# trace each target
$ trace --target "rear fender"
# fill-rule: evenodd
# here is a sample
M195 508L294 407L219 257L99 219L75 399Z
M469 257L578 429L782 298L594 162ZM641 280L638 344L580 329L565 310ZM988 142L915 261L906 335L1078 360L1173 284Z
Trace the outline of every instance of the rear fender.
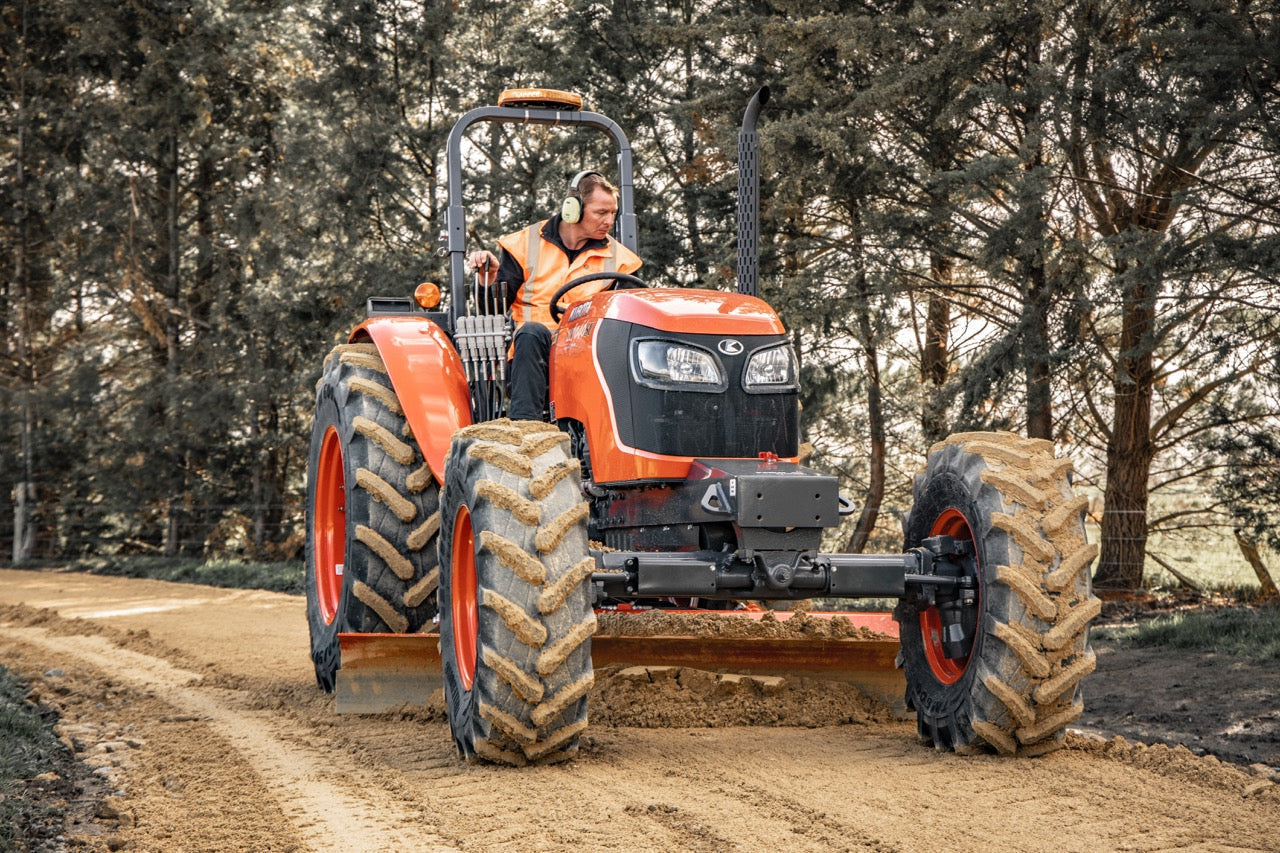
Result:
M451 341L440 326L426 317L388 316L369 318L351 333L350 342L372 341L377 348L416 441L430 470L439 484L444 483L444 461L454 432L471 423L470 399L463 366Z

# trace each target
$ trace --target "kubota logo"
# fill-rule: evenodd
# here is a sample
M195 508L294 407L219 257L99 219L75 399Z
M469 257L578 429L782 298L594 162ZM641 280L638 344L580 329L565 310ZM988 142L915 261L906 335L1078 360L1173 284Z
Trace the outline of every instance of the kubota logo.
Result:
M718 350L723 354L730 356L735 356L741 354L744 348L743 344L739 341L735 339L722 339L717 346Z

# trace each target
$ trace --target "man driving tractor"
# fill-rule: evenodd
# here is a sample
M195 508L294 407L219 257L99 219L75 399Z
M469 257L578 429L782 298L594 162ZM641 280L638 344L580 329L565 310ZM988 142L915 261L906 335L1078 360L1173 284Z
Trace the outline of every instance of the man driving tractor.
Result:
M574 175L558 214L500 238L501 260L485 249L471 253L468 263L484 285L504 285L517 327L512 345L510 417L515 420L545 420L548 400L548 366L553 330L558 325L551 312L551 298L560 287L581 276L601 272L635 273L643 263L637 255L609 235L618 211L618 189L598 172L587 170ZM564 302L583 299L611 285L610 280L588 282L570 292L575 297Z

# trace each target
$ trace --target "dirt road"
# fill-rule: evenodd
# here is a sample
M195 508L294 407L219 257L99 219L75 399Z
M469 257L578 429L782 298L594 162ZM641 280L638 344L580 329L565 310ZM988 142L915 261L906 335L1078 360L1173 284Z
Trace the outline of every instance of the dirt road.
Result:
M332 699L316 690L308 658L303 599L283 595L81 575L0 570L0 663L26 675L62 714L61 730L103 779L108 796L84 834L90 848L141 850L907 850L1276 850L1280 844L1280 786L1187 751L1072 735L1070 747L1035 760L941 754L916 745L914 727L848 695L799 684L768 695L728 696L754 722L771 703L808 706L814 727L723 725L734 719L720 706L717 727L647 728L626 725L626 710L608 701L609 679L603 679L602 711L579 758L565 765L515 770L459 763L440 715L335 716ZM662 684L627 684L628 703L698 689L694 675L675 673Z

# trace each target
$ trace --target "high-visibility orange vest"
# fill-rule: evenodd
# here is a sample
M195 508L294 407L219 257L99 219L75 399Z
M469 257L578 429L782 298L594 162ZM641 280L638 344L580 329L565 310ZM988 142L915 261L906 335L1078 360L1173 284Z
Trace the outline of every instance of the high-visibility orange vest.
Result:
M557 328L550 315L550 301L556 290L574 278L598 272L618 272L632 274L641 267L642 261L636 254L612 238L607 238L605 246L584 249L570 262L562 249L544 238L541 233L548 220L544 220L499 239L499 245L519 263L525 272L525 280L512 302L512 315L517 325L532 321L541 323L551 329ZM610 286L611 280L599 280L584 284L562 297L561 304L579 301Z

